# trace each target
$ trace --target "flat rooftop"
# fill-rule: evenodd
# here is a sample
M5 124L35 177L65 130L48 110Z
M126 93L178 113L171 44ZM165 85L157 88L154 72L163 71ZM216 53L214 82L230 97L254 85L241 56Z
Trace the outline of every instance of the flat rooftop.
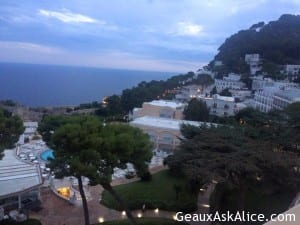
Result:
M155 106L170 107L175 109L179 107L183 107L185 105L182 103L177 102L173 101L159 100L153 100L155 101L147 102L146 103L146 104L155 105Z
M203 122L192 121L182 120L178 120L165 118L146 116L143 117L139 117L129 123L132 125L137 125L148 126L152 127L169 129L176 130L180 130L180 126L183 124L195 126L199 127L200 126L206 124L209 126L213 125L217 125L215 124Z
M15 150L4 150L4 156L0 162L0 198L19 193L21 193L34 187L38 186L42 184L42 180L40 172L39 166L35 164L26 163L16 158L15 154Z
M27 121L29 122L25 122L23 123L24 127L32 127L37 128L38 126L38 122Z

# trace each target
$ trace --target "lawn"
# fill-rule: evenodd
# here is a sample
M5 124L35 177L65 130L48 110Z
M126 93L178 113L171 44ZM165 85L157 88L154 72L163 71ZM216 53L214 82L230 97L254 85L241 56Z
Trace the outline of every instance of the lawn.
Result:
M143 218L141 219L137 219L138 223L138 225L187 225L187 223L180 222L168 219L158 218ZM102 223L100 224L103 225L130 225L129 221L127 220L119 220L115 221L110 221Z
M173 211L177 211L190 212L196 210L197 204L197 194L193 194L187 188L187 183L185 179L177 177L171 176L167 170L156 173L156 174L152 176L152 180L144 182L140 181L135 182L127 184L116 186L114 188L120 195L124 199L128 206L132 210L137 209L141 209L144 203L147 209L153 209L158 208L164 210ZM123 210L119 205L107 191L104 191L102 195L102 199L101 203L107 206L107 207L119 210ZM176 193L173 185L179 186L181 190L179 192L176 200Z

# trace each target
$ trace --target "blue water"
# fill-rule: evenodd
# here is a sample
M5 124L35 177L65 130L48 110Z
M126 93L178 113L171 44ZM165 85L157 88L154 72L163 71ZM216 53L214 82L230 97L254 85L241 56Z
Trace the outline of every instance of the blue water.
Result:
M47 161L49 159L54 159L53 150L49 149L50 150L47 150L41 153L40 156L42 160Z
M76 67L62 66L40 65L26 64L4 63L0 63L0 100L10 99L28 106L48 106L75 105L95 101L101 101L104 96L108 96L114 94L121 94L122 90L137 85L140 81L160 80L169 78L175 73L160 72L138 71L110 69Z

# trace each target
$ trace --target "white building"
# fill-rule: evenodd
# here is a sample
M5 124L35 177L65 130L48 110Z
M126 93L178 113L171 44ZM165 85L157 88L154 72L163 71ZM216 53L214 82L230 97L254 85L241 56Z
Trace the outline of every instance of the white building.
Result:
M256 108L263 112L268 112L275 109L281 110L288 106L289 104L300 101L300 89L294 88L283 88L276 86L272 86L274 87L267 87L262 90L256 92L254 100L255 100L255 108Z
M39 202L39 188L42 184L41 172L38 164L33 164L28 162L22 161L16 157L16 150L5 150L3 159L0 162L0 205L5 209L15 209L28 208Z
M273 101L273 105L274 109L276 109L281 110L285 108L290 104L294 103L295 102L300 102L300 89L290 89L286 90L281 90L274 93Z
M234 115L242 109L247 108L245 107L247 106L242 103L236 103L234 97L231 97L221 96L217 94L215 95L212 96L214 97L199 97L199 101L200 100L204 101L209 109L210 114L222 117L227 116L232 116Z
M245 85L244 83L240 81L241 76L237 74L231 73L226 77L223 77L223 79L215 79L215 85L218 93L225 89L241 89L246 86Z
M241 90L235 89L229 89L229 91L235 99L238 99L239 101L243 101L247 99L252 97L252 91L247 89L239 89Z
M268 112L273 109L273 97L275 92L279 90L279 88L277 87L266 87L262 90L257 91L256 90L254 99L255 103L255 108L263 112Z
M257 72L261 71L262 68L261 65L260 55L258 54L246 54L245 56L245 60L246 64L248 64L250 68L250 73L251 75L255 75Z
M162 100L153 100L155 101L148 102L144 102L142 106L142 108L134 108L132 114L132 118L135 119L139 117L147 116L160 117L164 118L181 119L183 118L183 112L185 105L185 104L179 102Z
M25 139L27 137L29 138L33 136L36 132L38 127L38 122L33 122L29 121L31 122L27 121L29 122L24 122L23 124L25 128L24 135Z
M261 90L262 90L267 87L287 88L296 88L297 86L297 84L292 82L284 81L275 81L270 78L265 78L262 76L256 76L252 78L252 90L256 91Z
M183 137L182 136L180 130L181 125L184 124L195 126L208 125L206 126L217 125L215 124L201 122L182 120L178 120L166 118L162 118L147 116L143 116L145 117L140 117L130 122L130 125L139 128L149 135L151 140L154 144L154 147L160 150L164 151L169 152L173 151L180 142L179 138Z
M175 99L182 102L186 102L202 93L203 89L203 87L199 85L189 85L187 86L183 86L178 94L175 95Z
M287 75L296 75L300 73L300 65L293 65L287 64L289 65L285 65L284 70Z

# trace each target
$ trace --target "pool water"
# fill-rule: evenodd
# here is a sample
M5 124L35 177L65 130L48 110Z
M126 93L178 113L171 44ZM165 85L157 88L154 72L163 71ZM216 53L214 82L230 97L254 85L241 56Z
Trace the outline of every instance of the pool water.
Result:
M42 160L47 161L49 159L54 159L53 150L49 149L50 150L47 150L41 153L40 156Z

